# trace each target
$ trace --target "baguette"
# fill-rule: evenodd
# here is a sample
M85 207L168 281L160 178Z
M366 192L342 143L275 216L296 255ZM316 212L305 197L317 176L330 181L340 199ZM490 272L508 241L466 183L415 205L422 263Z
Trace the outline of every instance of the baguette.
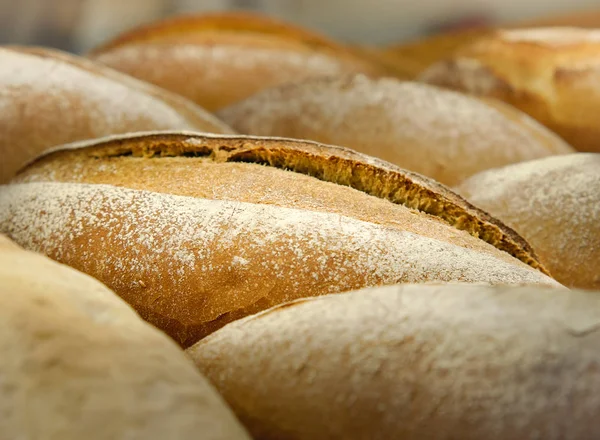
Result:
M500 31L462 48L447 60L441 61L428 68L420 77L421 81L479 95L500 99L522 110L557 133L578 150L594 152L600 152L600 128L597 122L597 116L600 112L600 84L597 80L600 67L600 30L571 28L534 28Z
M98 281L40 255L25 251L0 234L0 345L2 352L0 367L0 435L1 439L96 440L109 440L197 439L200 432L203 439L224 440L250 438L213 388L197 371L189 360L169 338L143 321L129 306Z
M542 159L486 171L470 178L456 188L465 197L503 221L517 231L531 243L538 252L542 261L559 281L567 286L600 290L600 153L579 153L565 156Z
M312 79L267 90L223 110L217 114L238 132L254 135L290 137L346 146L428 176L448 185L454 185L477 172L517 162L535 159L556 154L566 154L576 152L561 139L523 113L501 103L491 100L485 102L460 94L417 83L403 82L389 78L375 80L362 75L347 75L339 77Z
M416 174L350 150L308 142L269 138L160 133L115 138L67 147L54 152L30 165L9 185L0 188L0 229L28 248L36 250L100 279L130 303L140 314L186 347L232 320L307 294L317 295L397 282L462 281L513 284L530 283L559 287L524 240L507 227L471 205L442 185Z
M182 95L213 111L243 99L265 88L311 77L351 72L361 72L377 75L386 73L380 66L365 57L357 56L349 49L325 37L285 22L258 15L246 13L221 13L204 15L176 17L138 28L118 37L88 54L93 59L119 70Z
M265 440L342 439L355 440L401 439L406 440L504 440L508 439L585 440L600 438L598 419L600 384L600 331L600 296L597 292L563 291L530 287L460 285L413 285L395 286L300 300L276 307L226 326L188 350L202 372L210 378L254 437Z
M71 142L114 134L148 130L192 130L219 133L234 133L231 129L206 111L180 97L146 84L85 59L50 49L30 47L0 47L0 106L3 110L0 114L0 183L7 182L27 162L51 147Z

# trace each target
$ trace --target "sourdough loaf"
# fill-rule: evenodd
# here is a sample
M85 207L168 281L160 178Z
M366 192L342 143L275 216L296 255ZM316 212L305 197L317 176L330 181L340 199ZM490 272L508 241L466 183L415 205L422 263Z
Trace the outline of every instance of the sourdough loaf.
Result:
M40 255L24 251L0 234L0 435L1 439L106 440L198 439L199 434L202 439L224 440L249 438L213 387L200 375L186 356L169 338L143 321L129 306L98 281Z
M325 37L285 22L247 13L222 13L194 16L176 17L138 28L118 37L92 52L90 57L109 66L177 93L195 101L210 110L215 110L247 97L264 88L316 76L339 74L346 72L384 73L380 67L366 58L355 55L351 50Z
M307 294L320 295L375 285L438 280L517 284L526 283L560 286L547 273L527 243L507 227L471 205L442 185L419 175L346 149L307 142L270 138L162 133L113 138L64 148L34 162L9 185L0 188L0 228L18 242L100 279L123 297L147 319L186 346L234 319Z
M141 82L88 60L54 50L30 47L0 47L0 148L0 184L14 175L22 165L50 147L75 141L100 137L113 134L147 130L193 130L220 133L233 133L231 129L206 111L180 97Z
M597 415L600 410L600 353L597 348L600 343L600 295L596 292L570 291L525 287L458 285L397 285L292 302L228 325L188 350L202 372L210 378L255 438L285 440L319 439L492 440L520 439L587 440L600 437Z
M577 149L584 151L600 151L600 129L596 121L600 110L600 30L572 28L533 28L499 31L460 49L453 56L430 67L419 77L422 81L479 95L493 97L507 102L527 113L560 135Z
M575 151L561 139L526 115L504 104L490 100L486 102L457 93L418 83L404 82L389 78L371 79L362 75L347 75L338 77L311 79L266 90L219 112L220 117L241 133L268 136L280 136L311 140L349 147L426 175L448 185L453 185L482 170L556 154L567 154Z
M579 153L565 156L542 159L486 171L476 175L462 183L457 189L463 196L500 219L523 235L536 249L541 259L559 281L569 286L600 290L600 153Z

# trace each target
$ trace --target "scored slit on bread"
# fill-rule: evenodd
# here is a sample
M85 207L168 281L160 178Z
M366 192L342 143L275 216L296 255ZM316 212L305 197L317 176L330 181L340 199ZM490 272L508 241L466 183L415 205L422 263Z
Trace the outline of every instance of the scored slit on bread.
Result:
M526 242L508 228L471 205L437 182L347 149L288 139L163 133L129 135L62 147L29 165L12 183L0 188L0 229L26 248L34 250L100 279L132 305L143 317L172 336L185 348L229 322L294 299L346 291L364 287L412 282L471 282L493 284L530 284L561 288L548 274Z
M85 166L85 161L126 157L150 159L197 158L207 163L222 164L242 163L263 165L312 177L327 182L351 188L383 200L425 213L490 244L545 274L549 274L529 244L515 232L491 216L475 207L446 187L433 180L377 159L340 147L324 145L313 142L243 136L217 136L168 133L158 133L149 135L135 135L118 139L110 139L92 146L77 144L68 149L55 151L39 159L17 177L16 182L42 180L52 175L53 179L91 183L108 183L120 186L198 197L219 197L218 193L202 194L200 188L195 188L190 191L172 187L180 185L182 179L171 179L167 181L143 180L136 165L131 171L134 175L119 172L110 174ZM86 169L78 178L78 169Z

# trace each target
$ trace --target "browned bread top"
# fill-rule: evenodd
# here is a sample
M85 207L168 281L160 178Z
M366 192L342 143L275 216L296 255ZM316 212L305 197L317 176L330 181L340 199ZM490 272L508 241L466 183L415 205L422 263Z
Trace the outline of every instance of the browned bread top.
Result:
M356 189L349 200L358 195L373 203L390 202L381 204L387 210L399 205L428 215L482 240L535 268L547 273L530 246L520 236L497 220L473 206L448 188L431 179L380 160L345 148L280 138L266 138L246 136L218 136L170 133L159 133L128 136L69 146L52 152L30 165L14 182L53 180L86 183L102 183L193 197L219 198L258 203L273 203L284 206L329 211L337 206L343 214L356 216L356 209L351 215L346 204L334 198L318 207L311 196L302 203L295 205L294 189L285 194L286 189L302 186L293 183L305 181L314 184L315 179L335 184L333 192L340 186ZM252 185L244 189L243 175L227 174L236 166L242 169L249 164L261 164L267 167L263 176L254 174L262 168L252 167ZM385 223L385 216L355 204L363 219L377 223ZM211 186L198 186L199 181L209 184L206 173L218 173ZM294 173L277 173L268 181L266 171L286 170ZM284 191L283 196L270 198L272 191ZM143 169L157 170L148 174L140 173ZM393 219L398 210L388 215ZM364 193L376 198L364 198ZM325 191L320 197L328 197Z
M168 19L130 32L91 53L90 57L109 66L187 97L212 111L242 99L266 87L316 76L323 76L348 72L361 72L373 75L385 74L385 68L368 57L360 56L344 46L319 35L286 23L258 16L242 14L217 14Z
M218 113L220 117L241 133L265 136L282 136L299 139L309 139L329 144L342 145L385 160L428 176L448 185L453 185L482 170L556 154L567 154L575 151L559 137L527 115L503 103L488 98L484 102L474 97L420 83L399 81L392 78L373 79L360 74L310 79L265 90Z
M11 184L0 188L0 229L29 249L37 250L102 280L137 309L140 314L186 347L235 319L299 297L342 292L368 286L431 281L465 281L498 284L533 284L562 287L548 276L529 245L515 233L436 182L347 149L287 139L169 133L131 135L64 147L32 163Z
M389 59L393 61L398 68L403 70L410 79L415 79L426 69L433 64L452 56L454 52L463 46L472 43L475 39L480 38L494 32L494 29L485 27L481 28L454 31L430 36L413 41L394 44L382 49Z
M419 76L422 81L480 95L489 96L503 100L527 113L560 135L576 148L583 151L600 151L599 132L595 118L600 108L600 86L597 80L600 70L600 30L573 28L531 28L502 30L463 47L448 59L433 65Z
M224 34L228 33L251 36L267 36L279 39L292 41L310 48L319 50L349 52L342 45L316 32L308 30L288 22L262 15L245 12L226 12L209 14L180 16L167 19L131 30L100 46L91 52L92 55L113 49L120 46L132 43L157 41L166 43L180 41L185 38L204 35L208 37L215 33Z
M1 49L47 60L58 68L60 64L69 65L86 73L92 78L103 79L109 82L119 83L135 91L146 94L158 101L162 101L174 109L187 122L186 126L180 123L181 129L193 129L204 132L224 134L234 134L233 130L208 111L178 95L169 92L163 89L155 87L150 84L140 81L82 57L78 57L65 52L47 48L28 46L5 46ZM34 70L35 66L32 61L31 64L23 67L31 70L30 75L41 74ZM129 101L121 96L122 104L127 105ZM63 73L63 80L67 78L66 71L71 70L67 68ZM164 123L156 129L168 127L167 123ZM89 85L93 90L94 86L90 81ZM81 86L85 89L86 84L82 83ZM55 92L49 88L48 93ZM106 93L112 92L107 88ZM80 84L73 84L70 86L77 86ZM9 59L5 63L10 64ZM77 80L73 76L72 81ZM134 108L128 108L130 112ZM112 93L117 94L116 90ZM44 79L40 77L40 81Z
M208 112L183 98L84 59L51 49L31 47L0 47L0 87L3 91L0 97L0 149L3 159L0 163L0 182L6 181L15 174L22 165L47 149L65 143L115 134L149 130L190 130L219 133L234 133L231 129Z

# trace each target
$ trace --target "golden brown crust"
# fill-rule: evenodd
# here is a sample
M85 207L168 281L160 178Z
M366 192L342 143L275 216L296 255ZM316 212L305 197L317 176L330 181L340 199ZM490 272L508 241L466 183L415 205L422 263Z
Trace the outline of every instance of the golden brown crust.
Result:
M319 35L284 22L248 14L217 14L176 18L167 20L134 30L91 53L90 57L124 72L185 96L211 110L215 110L244 98L266 87L309 77L348 72L361 72L376 75L385 73L381 66L364 57L357 56L344 46Z
M355 152L349 149L311 142L286 139L239 136L224 137L169 133L161 133L152 135L130 136L91 143L87 146L55 151L39 159L39 164L47 163L52 170L54 158L72 156L71 165L78 163L77 156L103 158L123 156L146 157L200 156L216 163L256 163L311 176L324 181L349 187L384 200L429 214L488 243L546 274L547 270L540 264L534 251L524 239L496 219L475 207L446 187L424 176L398 167L378 159ZM33 163L17 181L26 181L28 174L36 175L36 163ZM68 166L62 169L67 173L66 181L72 181L74 168ZM94 174L92 169L81 175L84 183L86 173ZM132 183L139 177L131 175Z
M600 110L600 87L596 80L600 71L600 31L570 28L533 28L498 31L493 35L464 47L448 60L439 62L428 69L419 77L422 81L471 93L500 99L524 111L560 135L580 151L600 151L600 133L596 121L596 115Z
M593 9L585 10L580 10L576 12L566 13L538 18L521 22L511 27L518 27L522 28L527 27L564 27L595 28L600 28L600 11L596 8Z
M536 284L561 287L547 275L525 243L521 248L520 238L439 184L380 161L345 149L283 139L168 133L134 135L69 146L40 158L0 191L0 229L29 249L34 249L104 281L145 317L186 347L232 320L302 296L335 293L369 286L428 281L464 281L497 284ZM507 249L540 270L533 269L501 249Z
M198 367L209 377L256 439L351 439L460 440L553 439L587 440L600 437L596 416L600 408L600 354L597 347L600 342L600 295L592 292L459 284L455 285L412 285L394 286L302 300L280 306L226 326L188 350Z
M401 206L396 206L398 224L376 224L333 212L285 207L275 204L242 202L235 198L227 200L191 197L99 184L63 183L48 182L43 180L39 182L13 184L0 188L0 230L28 249L36 250L97 278L116 291L146 319L166 332L185 347L234 319L301 297L335 293L371 286L430 281L449 282L457 281L496 284L531 284L560 287L554 280L474 237ZM337 185L320 183L324 192ZM112 173L110 164L104 163L103 168Z
M312 48L333 51L346 51L342 45L322 35L287 22L262 15L245 12L229 12L225 13L219 13L173 17L137 28L125 33L93 50L90 54L93 55L125 45L138 42L179 40L181 37L198 35L204 33L210 34L215 32L268 35L294 41Z
M120 133L149 130L173 129L192 130L220 133L234 133L230 128L203 109L180 97L139 81L95 63L62 52L43 48L11 46L0 48L1 74L0 85L4 91L0 103L4 109L0 115L0 148L3 158L0 164L0 182L8 180L22 165L47 149L65 143Z
M415 71L422 71L413 66L416 64L410 60L400 59L382 48L364 45L350 45L348 47L354 54L371 62L375 65L381 66L382 73L386 76L397 78L403 80L410 80L416 77Z
M437 62L444 60L450 57L460 48L465 45L469 44L475 39L480 38L494 32L494 29L485 27L444 33L435 35L409 42L392 45L383 49L385 54L394 61L396 66L404 71L406 76L410 79L415 79L430 66Z
M143 321L128 305L98 281L41 255L25 251L0 234L0 344L2 351L0 374L2 381L0 431L5 439L27 438L33 435L64 440L89 439L141 440L164 439L195 439L201 431L202 437L216 440L247 439L247 435L211 385L196 370L189 360L169 338Z

